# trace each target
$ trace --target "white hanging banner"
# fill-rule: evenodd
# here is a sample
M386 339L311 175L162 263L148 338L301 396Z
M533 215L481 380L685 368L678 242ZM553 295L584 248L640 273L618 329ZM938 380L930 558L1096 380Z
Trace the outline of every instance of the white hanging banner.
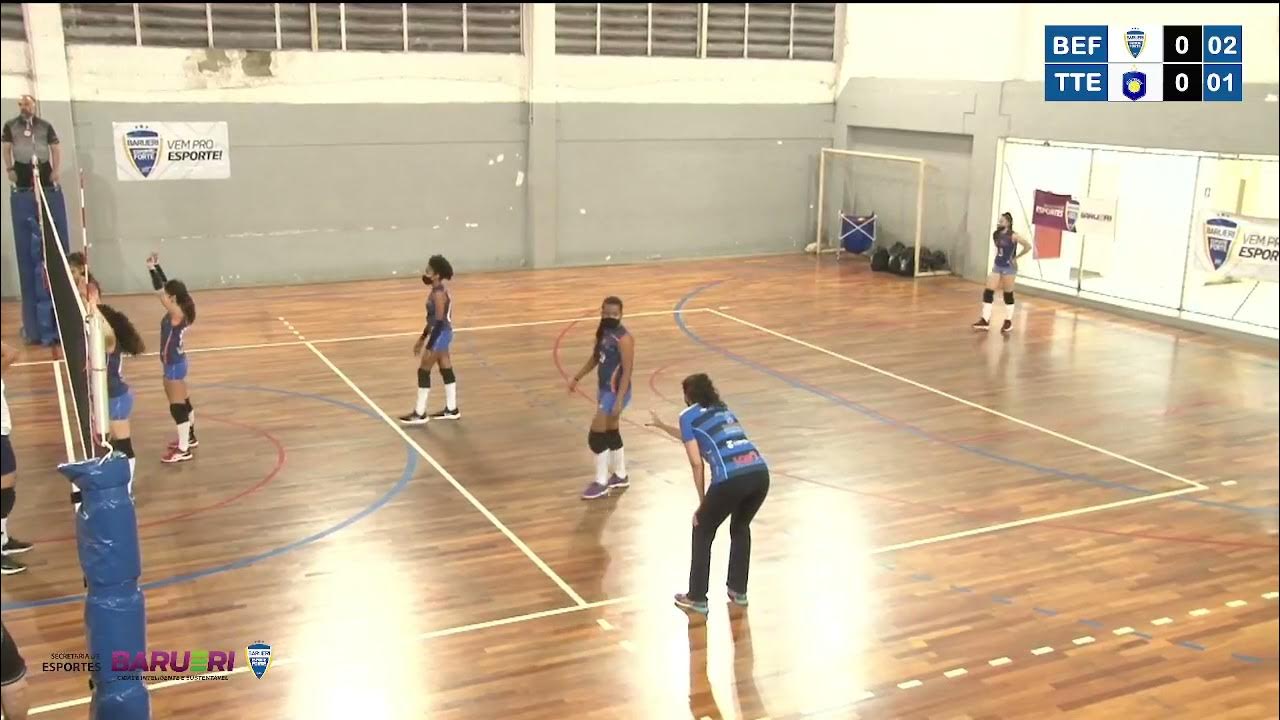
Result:
M1280 283L1280 220L1272 218L1260 218L1219 211L1210 211L1203 217L1197 254L1204 270L1216 278L1228 277Z
M129 122L113 124L117 179L123 181L225 179L230 177L229 140L227 122Z
M1108 238L1114 237L1114 230L1116 214L1116 200L1112 198L1085 198L1079 201L1078 215L1074 224L1074 232Z

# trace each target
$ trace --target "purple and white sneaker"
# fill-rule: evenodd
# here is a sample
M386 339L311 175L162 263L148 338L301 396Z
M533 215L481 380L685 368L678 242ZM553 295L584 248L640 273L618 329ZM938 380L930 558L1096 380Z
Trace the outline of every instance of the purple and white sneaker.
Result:
M611 475L606 486L611 490L616 489L623 489L629 487L629 477L620 477L616 475Z
M701 601L693 600L686 594L678 594L674 596L674 604L681 609L691 612L703 615L707 615L709 611L708 605L705 600Z
M609 485L593 481L586 487L581 496L581 499L586 500L596 499L607 496L610 490Z

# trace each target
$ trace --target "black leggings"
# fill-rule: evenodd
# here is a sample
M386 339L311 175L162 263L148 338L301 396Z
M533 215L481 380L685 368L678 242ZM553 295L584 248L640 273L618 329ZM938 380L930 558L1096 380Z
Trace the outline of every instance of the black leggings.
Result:
M718 528L727 517L732 517L730 526L731 544L727 578L727 587L737 593L747 593L751 546L750 523L766 498L770 483L768 471L763 469L711 485L697 513L698 524L692 530L692 551L688 598L697 601L705 601L707 596L712 544Z

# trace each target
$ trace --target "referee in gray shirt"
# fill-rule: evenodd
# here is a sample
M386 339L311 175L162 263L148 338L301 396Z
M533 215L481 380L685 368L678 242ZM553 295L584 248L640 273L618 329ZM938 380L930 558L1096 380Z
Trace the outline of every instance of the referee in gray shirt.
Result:
M21 114L4 124L0 138L4 164L8 178L18 189L31 189L34 183L32 157L36 159L39 165L40 174L44 184L55 185L59 184L61 152L59 139L53 126L47 121L35 115L36 103L34 96L24 94L17 103Z

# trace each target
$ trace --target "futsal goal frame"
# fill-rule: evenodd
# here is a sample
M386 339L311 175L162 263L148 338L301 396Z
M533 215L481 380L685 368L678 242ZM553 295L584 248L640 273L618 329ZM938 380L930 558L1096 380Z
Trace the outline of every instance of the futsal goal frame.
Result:
M923 272L919 270L923 237L925 178L928 163L924 158L832 148L822 148L820 152L816 225L815 230L815 257L820 259L823 252L834 252L839 263L844 250L838 234L833 248L823 248L823 232L825 224L825 213L826 169L829 156L841 156L883 160L914 165L916 170L916 216L913 247L914 259L913 265L914 277L942 276L951 274L949 270L939 270Z

